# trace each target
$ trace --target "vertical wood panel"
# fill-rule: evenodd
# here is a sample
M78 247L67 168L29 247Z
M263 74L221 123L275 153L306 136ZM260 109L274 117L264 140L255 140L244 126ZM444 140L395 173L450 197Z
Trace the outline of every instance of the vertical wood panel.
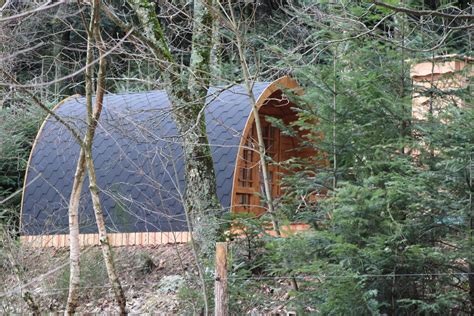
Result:
M178 241L179 236L174 232L170 232L169 234L169 238L168 243L177 243Z
M108 234L110 246L154 245L176 243L185 243L189 242L191 236L189 232L136 232L132 233L112 233ZM52 247L56 248L69 247L69 234L61 234L59 235L34 235L20 236L19 240L24 246L36 248L43 248ZM99 245L99 234L80 234L79 237L80 246L83 247L88 246Z
M70 245L69 235L65 235L65 247L69 247Z
M48 236L39 236L39 238L41 241L41 246L44 247L48 247L47 243L48 239Z
M65 245L65 235L63 234L61 235L59 235L58 238L58 247L64 247Z
M42 247L42 236L33 236L32 240L31 238L31 243L32 243L34 247Z
M108 241L111 246L115 246L116 244L117 234L111 233L112 234L108 234Z
M58 247L59 245L59 235L53 235L51 238L51 243L52 247Z

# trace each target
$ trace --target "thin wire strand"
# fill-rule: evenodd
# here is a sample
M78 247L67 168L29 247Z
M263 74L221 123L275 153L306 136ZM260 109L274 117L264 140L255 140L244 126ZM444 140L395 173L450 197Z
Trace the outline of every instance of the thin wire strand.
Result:
M389 274L369 274L347 275L332 275L316 274L300 276L260 276L238 277L228 276L227 281L233 281L242 280L246 281L253 280L289 280L294 279L306 281L312 281L308 279L333 279L356 278L382 278L405 277L414 277L437 276L449 276L458 275L465 276L474 275L474 272L454 272L450 273L423 273ZM83 286L77 289L99 289L103 288L112 289L111 285L99 285L95 286ZM142 283L124 284L123 287L131 287L143 285L149 286L152 285L157 285L160 283L151 282L147 283ZM50 293L59 293L68 290L68 288L54 288L54 291L48 291L40 293L34 293L40 295ZM0 294L0 297L6 297L11 295L10 293L6 292ZM215 278L205 278L206 281L215 281Z

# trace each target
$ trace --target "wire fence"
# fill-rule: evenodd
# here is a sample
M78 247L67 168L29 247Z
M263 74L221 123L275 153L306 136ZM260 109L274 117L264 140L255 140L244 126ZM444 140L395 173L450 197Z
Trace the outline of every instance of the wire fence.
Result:
M348 279L352 278L356 279L371 278L389 278L412 277L424 277L447 276L465 276L474 275L474 272L454 272L450 273L412 273L390 274L362 274L340 275L314 274L291 276L256 276L240 277L230 276L227 278L228 282L237 281L274 281L285 280L316 281L327 279ZM51 291L41 291L41 293L34 293L40 295L52 295L61 293L68 290L70 288L65 287L63 288L55 288ZM93 286L81 286L77 288L80 290L105 289L112 289L112 285L95 285ZM159 283L150 282L148 283L142 283L122 284L122 287L153 286L157 286ZM18 288L17 290L0 293L0 298L7 297L25 291L26 287L22 288ZM204 281L215 281L215 278L211 277L206 277Z

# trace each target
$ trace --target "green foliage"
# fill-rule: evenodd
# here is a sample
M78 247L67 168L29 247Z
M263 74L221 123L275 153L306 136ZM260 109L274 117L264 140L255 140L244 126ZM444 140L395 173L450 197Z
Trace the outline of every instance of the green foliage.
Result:
M80 263L81 275L80 286L85 291L81 291L88 299L101 296L109 290L107 271L105 265L100 249L94 248L81 254ZM58 300L65 302L67 299L70 275L69 267L66 267L54 280L52 284L46 284L47 288L49 286L56 296Z
M197 314L201 313L201 307L204 306L203 296L199 289L194 287L184 286L178 290L177 296L181 306L180 307L181 310L186 311L186 314Z
M25 107L23 102L22 106L18 106L14 108L0 108L0 200L5 199L18 190L22 188L24 176L32 144L41 123L44 117L43 113L31 107ZM0 206L0 220L3 224L18 225L19 205L22 194L18 194Z
M316 230L303 236L275 240L267 244L264 260L272 259L266 271L273 275L298 277L299 289L291 304L297 308L311 308L322 314L386 314L409 315L427 313L443 314L470 311L467 265L472 262L473 244L470 230L472 194L468 179L472 179L472 154L474 150L474 121L472 107L459 107L449 92L427 91L429 96L445 99L447 104L425 120L418 121L411 117L411 90L406 53L386 43L360 41L356 39L331 48L323 63L308 65L297 70L296 75L305 90L305 95L293 97L298 107L299 119L291 128L308 131L312 136L303 143L317 151L327 153L328 165L295 159L287 162L289 170L297 170L284 178L285 194L281 211L288 220L309 222ZM472 104L472 97L468 88L454 93L467 104ZM324 199L302 204L301 196L326 195Z
M140 275L145 275L149 274L156 268L156 264L154 262L152 257L146 252L140 252L138 256L138 267L137 274Z
M25 109L23 106L18 108L4 108L0 110L0 149L1 155L0 166L1 170L0 177L0 188L2 196L12 192L15 189L22 186L22 174L26 167L30 149L35 136L43 117L40 111L32 109Z

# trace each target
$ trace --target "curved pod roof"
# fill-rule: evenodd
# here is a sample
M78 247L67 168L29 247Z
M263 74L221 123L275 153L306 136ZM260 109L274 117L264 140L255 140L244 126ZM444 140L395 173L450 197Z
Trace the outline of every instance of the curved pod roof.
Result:
M104 107L94 141L93 152L102 201L105 212L107 229L112 232L154 232L187 231L182 202L184 183L184 165L180 140L173 118L168 97L164 90L151 92L105 95ZM79 151L79 147L68 130L53 118L48 117L39 131L30 156L24 187L21 218L23 235L41 235L64 234L68 232L67 208ZM207 133L213 157L217 180L217 194L224 208L230 210L236 162L243 135L253 122L252 110L248 94L242 85L229 88L211 88L208 94L206 110ZM72 97L59 104L55 109L56 113L80 130L85 129L85 97ZM96 227L86 177L80 203L80 233L96 233ZM261 106L272 93L282 87L294 88L296 84L286 76L272 83L256 83L253 88L254 95L258 97L257 106Z

